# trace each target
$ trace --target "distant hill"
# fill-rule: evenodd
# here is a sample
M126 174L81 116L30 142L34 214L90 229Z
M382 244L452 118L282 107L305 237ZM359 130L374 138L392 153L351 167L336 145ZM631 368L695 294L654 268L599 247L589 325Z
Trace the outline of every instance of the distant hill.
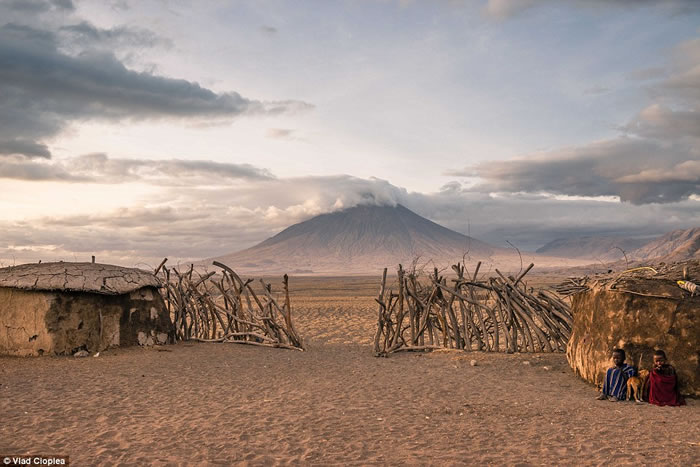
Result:
M620 248L629 256L631 252L640 248L651 241L648 239L638 239L616 236L583 236L577 237L564 238L553 240L537 250L536 253L552 256L568 258L588 258L593 260L612 261L623 259L624 256Z
M386 266L392 271L400 263L408 268L417 257L419 265L431 262L442 268L461 260L465 254L474 262L481 259L486 267L519 268L521 259L513 249L500 248L451 230L422 217L403 206L375 206L361 205L340 211L321 215L289 227L259 244L245 250L220 256L214 259L225 263L243 272L259 274L284 272L302 274L339 274L378 273ZM528 262L532 255L523 254L523 261ZM556 264L561 265L564 261L556 259Z
M700 259L700 228L692 228L690 229L672 231L632 252L630 257L635 260L642 261L654 259L658 261L664 261L668 262L692 259Z

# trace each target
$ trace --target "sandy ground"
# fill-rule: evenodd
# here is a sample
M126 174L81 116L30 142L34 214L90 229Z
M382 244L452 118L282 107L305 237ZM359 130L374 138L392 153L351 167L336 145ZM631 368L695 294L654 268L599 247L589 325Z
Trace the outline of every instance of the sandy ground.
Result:
M691 399L686 407L672 408L594 400L596 389L572 375L563 354L493 354L446 351L429 354L397 354L387 358L373 358L370 347L376 311L367 293L335 287L294 297L297 326L309 348L304 352L226 344L182 343L157 349L130 348L106 351L97 358L48 357L42 358L0 358L0 456L19 454L69 454L73 465L222 465L237 463L256 465L283 464L339 465L393 464L446 465L460 464L554 465L646 464L699 465L700 457L700 401Z

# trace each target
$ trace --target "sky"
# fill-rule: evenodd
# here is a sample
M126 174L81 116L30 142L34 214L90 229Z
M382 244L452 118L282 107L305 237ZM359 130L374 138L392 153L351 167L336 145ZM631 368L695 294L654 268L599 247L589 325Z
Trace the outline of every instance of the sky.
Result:
M153 265L166 256L175 262L215 256L250 247L294 223L359 204L401 204L438 223L493 244L533 250L557 238L591 235L616 235L649 238L677 229L700 226L700 2L689 0L306 0L204 1L158 0L0 0L0 264L8 265L41 260L97 260L125 265Z

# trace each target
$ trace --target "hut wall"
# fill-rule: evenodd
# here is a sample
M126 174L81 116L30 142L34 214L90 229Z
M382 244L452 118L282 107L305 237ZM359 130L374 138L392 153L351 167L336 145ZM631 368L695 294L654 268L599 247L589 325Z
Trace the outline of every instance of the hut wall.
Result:
M574 296L572 307L574 319L572 334L567 347L567 358L574 371L584 379L597 385L602 385L605 372L611 365L611 349L623 348L627 355L627 362L637 367L641 355L643 368L651 369L654 350L660 348L666 351L670 361L677 370L681 384L681 393L700 395L700 297L690 299L676 300L641 296L624 292L596 288Z
M120 295L102 295L93 293L30 291L11 288L0 288L0 354L22 356L49 354L70 354L81 348L94 352L113 346L139 345L139 333L151 339L147 343L164 343L172 340L173 328L161 297L154 288L146 287L128 294ZM100 334L100 310L102 315L102 330Z

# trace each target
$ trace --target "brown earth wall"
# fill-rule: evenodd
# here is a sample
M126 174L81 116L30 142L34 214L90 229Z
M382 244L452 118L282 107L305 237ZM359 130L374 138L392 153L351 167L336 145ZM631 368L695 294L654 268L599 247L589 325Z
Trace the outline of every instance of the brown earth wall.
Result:
M611 367L611 349L624 348L628 363L638 368L641 356L641 367L649 369L652 365L654 349L663 349L678 372L682 393L700 395L700 296L681 300L639 296L625 292L597 288L574 296L572 307L574 319L572 334L567 347L567 358L574 371L585 380L601 387L607 368Z
M167 334L170 341L173 337L173 328L161 297L154 288L143 288L125 295L106 295L78 292L57 292L31 291L9 288L0 288L0 354L20 356L51 354L70 354L80 349L96 352L111 346L137 345L139 331L148 335ZM100 320L103 326L100 332Z

